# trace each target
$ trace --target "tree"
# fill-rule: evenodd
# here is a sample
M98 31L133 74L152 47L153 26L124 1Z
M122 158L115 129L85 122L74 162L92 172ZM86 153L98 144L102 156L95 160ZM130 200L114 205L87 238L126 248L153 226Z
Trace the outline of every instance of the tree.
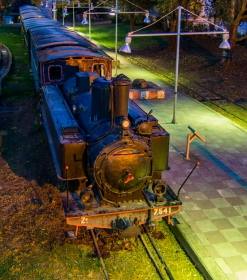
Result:
M128 21L129 19L130 23L130 30L134 32L136 16L138 14L133 13L131 13L136 11L138 12L143 11L142 18L144 18L145 12L144 10L148 10L150 9L152 4L151 4L149 0L125 0L119 0L118 3L118 10L125 12L127 12L123 14L119 14L119 18L123 18L123 20ZM113 1L111 1L111 5L114 6L115 6L115 0ZM130 13L128 15L128 12L132 12Z
M0 0L0 22L2 22L2 14L4 10L8 10L6 9L11 5L12 1L10 0Z
M175 9L179 6L182 6L187 9L195 13L196 14L200 12L201 11L202 3L201 1L191 0L172 0L170 1L158 0L154 2L157 2L155 6L156 9L159 10L160 16L163 16L168 13ZM167 29L172 32L176 32L177 31L177 27L178 21L177 23L178 16L177 11L172 13L170 13L169 18L165 18L166 22L164 25L164 28ZM170 36L170 39L169 48L175 50L176 41L176 37L174 36ZM168 23L167 19L169 19Z
M229 30L230 34L229 39L231 47L231 54L230 59L232 59L232 55L234 51L237 42L247 39L247 34L243 36L239 36L238 31L238 27L241 22L243 22L247 21L247 0L208 0L206 4L208 8L207 8L209 12L209 16L214 16L216 23L221 21L223 25Z
M19 12L19 7L20 7L24 5L30 5L30 0L14 0L16 1L12 2L11 8L12 12Z

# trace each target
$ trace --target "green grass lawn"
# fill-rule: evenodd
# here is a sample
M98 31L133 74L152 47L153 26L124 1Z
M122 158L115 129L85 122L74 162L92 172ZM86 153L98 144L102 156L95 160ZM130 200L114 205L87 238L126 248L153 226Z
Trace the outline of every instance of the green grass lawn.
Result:
M114 24L109 24L105 25L91 25L91 39L92 39L98 42L103 46L110 49L114 49L115 45L116 25ZM153 48L157 47L165 40L161 37L141 37L139 38L133 38L131 44L131 49L149 49L151 45ZM117 40L118 42L118 49L120 49L125 42L125 37L130 31L129 25L123 24L118 24ZM79 27L77 26L75 30L81 32L88 36L89 36L89 26L83 26ZM149 33L153 31L149 29L151 28L147 28L137 33L139 34L144 33ZM141 25L135 28L136 30L143 27Z
M24 40L21 31L20 26L10 25L0 26L0 43L1 43L7 46L12 54L12 66L7 76L3 82L2 89L2 98L6 98L5 100L9 102L20 99L24 97L35 94L34 88L34 84L33 79L30 78L29 67L28 52L27 47L24 43Z

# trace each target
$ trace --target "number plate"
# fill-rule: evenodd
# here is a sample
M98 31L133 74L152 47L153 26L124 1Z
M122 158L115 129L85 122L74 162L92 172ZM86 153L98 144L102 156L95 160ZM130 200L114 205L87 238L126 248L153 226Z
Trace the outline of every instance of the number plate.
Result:
M179 212L180 208L180 206L165 206L163 207L155 208L151 209L153 210L153 218L154 218L169 216L178 212Z
M171 208L169 207L166 207L162 208L154 208L154 216L161 216L159 215L163 216L168 214L171 213Z

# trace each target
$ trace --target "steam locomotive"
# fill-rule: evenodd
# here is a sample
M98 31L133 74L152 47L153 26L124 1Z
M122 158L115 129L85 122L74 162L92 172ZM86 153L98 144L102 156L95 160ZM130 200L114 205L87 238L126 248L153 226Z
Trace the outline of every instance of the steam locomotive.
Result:
M20 7L21 25L25 40L28 46L30 63L37 91L41 97L41 108L45 127L58 177L65 185L65 190L61 195L64 206L67 224L75 226L77 236L79 226L90 228L119 229L124 237L135 236L139 234L139 225L144 224L152 225L155 220L166 216L169 223L171 215L180 211L181 202L167 184L162 179L162 172L169 169L168 163L169 149L169 133L160 126L151 111L147 114L133 101L129 99L129 92L132 82L129 78L122 74L111 78L112 68L112 59L90 41L65 27L47 16L35 7L29 5Z

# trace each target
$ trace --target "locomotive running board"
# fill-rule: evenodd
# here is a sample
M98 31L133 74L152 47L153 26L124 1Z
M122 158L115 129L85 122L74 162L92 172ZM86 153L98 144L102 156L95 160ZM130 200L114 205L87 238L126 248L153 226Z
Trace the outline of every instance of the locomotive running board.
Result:
M134 219L138 220L139 225L146 224L151 224L156 220L167 217L169 224L170 222L170 217L174 214L180 211L181 201L174 201L159 203L153 202L148 199L149 203L144 200L135 201L131 201L120 203L120 207L118 208L110 205L106 206L100 206L96 208L91 208L93 209L84 211L83 204L74 199L73 194L68 195L69 212L66 211L67 207L67 194L62 192L61 197L64 205L66 222L68 225L72 225L76 227L76 235L77 237L78 227L85 227L86 229L101 228L108 229L112 229L112 222L120 219L124 221L134 221ZM170 197L168 194L166 196Z

